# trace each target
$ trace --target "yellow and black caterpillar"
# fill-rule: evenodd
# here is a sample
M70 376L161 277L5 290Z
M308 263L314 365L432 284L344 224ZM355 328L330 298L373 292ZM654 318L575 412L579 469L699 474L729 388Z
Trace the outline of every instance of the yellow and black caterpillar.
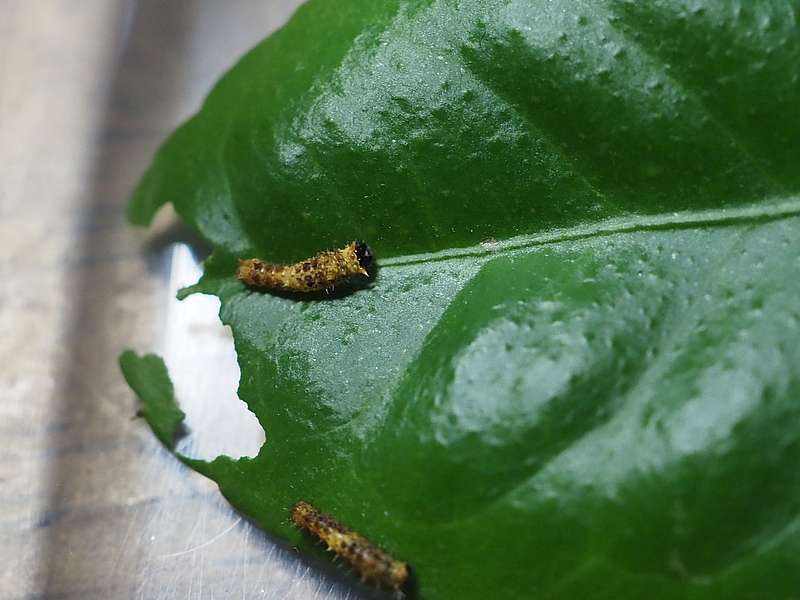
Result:
M311 258L289 265L274 264L254 258L250 259L240 259L236 277L249 286L264 289L305 293L332 289L338 285L356 276L370 277L370 270L374 262L374 256L370 247L361 240L352 242L339 250L323 252Z
M350 529L305 501L300 501L292 508L291 515L292 520L297 527L304 529L326 543L328 548L353 566L359 573L363 581L369 581L399 592L406 584L409 578L409 566L404 562L397 560L385 551L373 544L362 535Z

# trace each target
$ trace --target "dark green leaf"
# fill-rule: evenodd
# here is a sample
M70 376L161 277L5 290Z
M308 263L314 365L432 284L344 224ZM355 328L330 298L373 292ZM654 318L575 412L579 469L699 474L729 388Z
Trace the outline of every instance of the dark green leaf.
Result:
M668 599L793 598L800 589L800 173L800 36L796 3L712 1L311 1L288 26L256 48L216 86L201 112L166 143L131 201L131 219L142 224L167 200L217 248L201 281L188 292L214 293L222 300L221 318L233 329L242 374L239 393L267 430L267 442L254 459L186 462L219 482L225 496L264 527L312 551L287 520L289 507L300 498L313 502L414 565L423 598L661 598ZM298 259L358 237L370 241L380 258L380 272L370 288L328 299L294 299L249 291L233 277L237 257L256 255L273 260Z
M173 387L162 359L154 354L140 356L129 350L122 353L119 358L120 367L127 382L141 399L142 403L139 414L144 417L162 443L170 449L174 449L176 437L180 432L185 415L178 406L174 396Z

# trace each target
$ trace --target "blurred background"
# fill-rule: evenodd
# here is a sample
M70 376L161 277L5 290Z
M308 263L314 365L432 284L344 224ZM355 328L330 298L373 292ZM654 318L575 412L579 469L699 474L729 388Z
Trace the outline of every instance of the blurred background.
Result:
M229 333L218 323L216 299L199 296L178 304L173 293L196 279L205 248L163 210L152 229L135 231L124 222L125 201L158 145L173 128L196 111L213 83L241 54L286 21L302 0L0 0L0 405L0 599L351 598L375 595L327 564L312 564L251 525L232 510L213 483L178 464L136 416L136 403L117 367L117 355L125 348L164 354L192 434L179 448L188 454L210 458L222 452L236 456L256 454L264 433L235 394L238 372Z

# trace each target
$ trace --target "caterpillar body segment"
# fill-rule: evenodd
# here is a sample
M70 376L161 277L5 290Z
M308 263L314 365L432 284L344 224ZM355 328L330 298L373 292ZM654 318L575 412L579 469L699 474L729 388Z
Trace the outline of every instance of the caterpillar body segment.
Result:
M373 544L363 536L342 524L305 501L298 501L292 509L291 518L296 526L307 531L327 544L328 548L355 568L365 582L369 581L398 592L406 585L409 577L409 566L404 562L397 560L385 551Z
M239 260L237 276L243 283L254 288L305 293L332 289L338 285L356 276L370 277L370 269L374 262L374 256L370 247L364 241L354 241L339 250L321 252L315 256L294 264L286 265L270 263L256 258Z

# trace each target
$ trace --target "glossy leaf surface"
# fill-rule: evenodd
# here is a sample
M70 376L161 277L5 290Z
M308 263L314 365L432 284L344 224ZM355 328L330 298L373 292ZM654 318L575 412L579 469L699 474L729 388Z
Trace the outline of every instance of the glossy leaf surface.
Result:
M233 329L242 374L239 392L268 434L257 458L184 461L216 480L232 503L267 529L313 551L286 519L290 505L307 499L414 565L422 598L791 598L800 588L800 201L800 36L793 2L605 1L312 1L282 30L248 54L215 88L201 112L164 145L131 202L131 219L144 224L167 201L217 247L202 281L188 291L219 295L222 320ZM233 277L237 257L256 255L272 260L296 260L356 238L368 239L381 260L377 278L367 290L309 298L280 297L248 290ZM168 388L135 384L149 367L132 357L124 373L145 402Z

